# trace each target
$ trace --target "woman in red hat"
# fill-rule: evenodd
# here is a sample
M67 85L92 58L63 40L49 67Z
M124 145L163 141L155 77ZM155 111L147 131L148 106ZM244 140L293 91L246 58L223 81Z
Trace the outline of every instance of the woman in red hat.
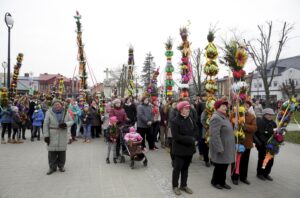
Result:
M227 112L228 102L224 100L217 100L214 105L215 111L210 121L209 129L210 131L210 136L209 145L210 149L211 159L214 165L214 171L212 177L211 183L215 188L220 189L232 189L226 182L226 175L227 169L229 164L233 163L235 160L235 143L233 127L227 116Z

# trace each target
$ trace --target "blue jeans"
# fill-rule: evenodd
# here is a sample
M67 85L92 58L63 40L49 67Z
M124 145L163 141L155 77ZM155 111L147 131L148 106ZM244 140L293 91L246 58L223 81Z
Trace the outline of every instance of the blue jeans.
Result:
M83 125L82 125L84 133L85 134L83 134L85 139L91 139L91 125L89 124L85 124Z

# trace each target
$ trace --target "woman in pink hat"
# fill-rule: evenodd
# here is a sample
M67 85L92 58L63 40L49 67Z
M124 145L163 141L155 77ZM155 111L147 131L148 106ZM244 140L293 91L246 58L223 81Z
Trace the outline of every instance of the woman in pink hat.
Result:
M186 101L182 101L177 104L178 115L171 121L172 145L172 152L174 156L173 166L172 181L173 190L176 195L180 195L182 190L183 191L191 195L193 192L188 186L187 188L188 169L192 159L194 153L196 152L195 145L196 138L195 137L195 132L197 129L197 125L190 116L190 103ZM181 176L181 183L179 188L178 184L179 176Z

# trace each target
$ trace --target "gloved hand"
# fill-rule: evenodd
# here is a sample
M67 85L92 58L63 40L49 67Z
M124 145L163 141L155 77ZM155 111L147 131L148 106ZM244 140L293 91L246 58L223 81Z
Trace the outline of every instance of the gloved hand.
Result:
M45 144L46 142L49 147L50 142L50 138L49 137L45 137L44 140Z
M67 124L65 123L61 123L60 125L59 123L59 128L62 129L66 129L67 128Z

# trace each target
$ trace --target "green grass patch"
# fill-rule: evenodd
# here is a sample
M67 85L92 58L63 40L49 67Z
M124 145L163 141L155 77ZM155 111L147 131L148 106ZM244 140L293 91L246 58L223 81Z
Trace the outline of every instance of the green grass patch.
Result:
M291 123L296 123L294 119L296 119L299 124L300 124L300 112L296 111L292 116Z
M287 132L285 137L285 141L293 143L300 144L300 131L290 131L288 132Z

